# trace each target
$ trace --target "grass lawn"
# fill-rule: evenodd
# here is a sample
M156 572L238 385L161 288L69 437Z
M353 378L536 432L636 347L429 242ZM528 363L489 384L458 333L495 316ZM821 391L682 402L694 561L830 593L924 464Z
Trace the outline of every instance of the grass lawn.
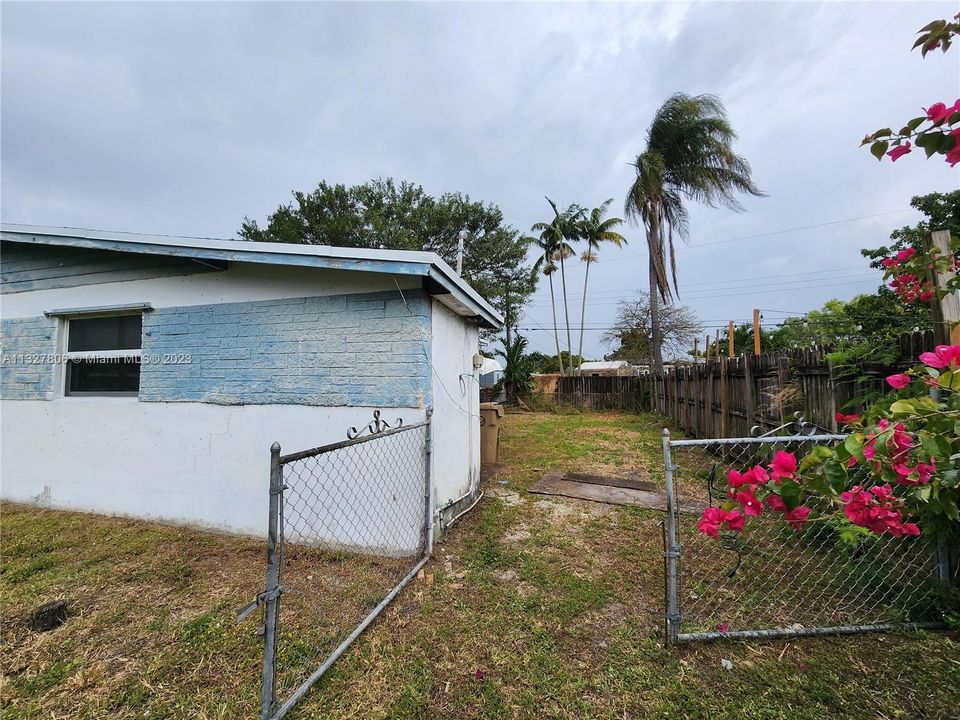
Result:
M960 645L947 634L882 635L766 642L726 642L685 647L670 655L661 651L662 549L658 512L526 494L526 488L547 471L566 469L602 473L639 469L659 480L660 421L644 414L510 414L504 423L503 471L487 483L485 499L435 549L435 583L410 585L290 716L297 718L725 718L960 718ZM258 712L260 645L252 620L236 626L232 613L263 586L263 542L134 521L4 505L2 511L0 626L2 630L2 718L254 718ZM31 633L25 619L39 603L59 597L69 598L76 612L63 627L48 633ZM721 659L731 660L733 671L722 668Z

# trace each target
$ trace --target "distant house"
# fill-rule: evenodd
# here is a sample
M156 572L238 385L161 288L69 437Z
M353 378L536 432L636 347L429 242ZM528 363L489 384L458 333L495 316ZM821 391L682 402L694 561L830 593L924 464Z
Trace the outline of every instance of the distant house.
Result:
M289 452L346 439L347 428L365 426L376 409L410 424L422 420L433 406L433 506L454 514L479 492L478 383L460 383L462 376L477 376L479 329L501 327L501 316L435 253L250 242L2 225L2 357L0 380L2 403L2 497L14 501L175 521L254 534L265 531L270 444L276 440Z
M485 388L493 386L502 379L504 370L503 365L497 360L493 358L485 358L479 372L479 384L481 388Z
M582 376L623 376L631 374L630 364L626 361L622 360L617 360L613 361L588 361L581 364L578 374Z

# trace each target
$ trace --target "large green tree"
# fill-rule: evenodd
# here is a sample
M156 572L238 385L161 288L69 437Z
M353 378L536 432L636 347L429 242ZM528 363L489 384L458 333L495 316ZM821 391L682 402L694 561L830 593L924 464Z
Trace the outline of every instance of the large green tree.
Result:
M663 372L659 302L671 303L673 293L667 271L669 265L673 288L677 288L674 236L686 237L688 227L688 213L683 200L691 200L708 205L740 209L736 194L764 195L752 181L750 167L746 160L733 152L732 145L736 137L721 101L713 95L691 96L678 92L670 96L657 112L647 134L647 145L634 162L636 176L625 199L625 213L645 226L649 256L648 273L650 289L651 329L655 371Z
M525 264L529 242L504 221L502 212L496 205L473 201L469 196L456 192L432 197L418 184L386 178L348 187L323 181L311 192L294 191L293 202L280 206L268 216L264 227L246 217L238 233L245 240L329 245L347 247L434 251L455 267L459 233L466 233L462 277L504 315L509 327L516 326L517 311L535 290L536 279Z

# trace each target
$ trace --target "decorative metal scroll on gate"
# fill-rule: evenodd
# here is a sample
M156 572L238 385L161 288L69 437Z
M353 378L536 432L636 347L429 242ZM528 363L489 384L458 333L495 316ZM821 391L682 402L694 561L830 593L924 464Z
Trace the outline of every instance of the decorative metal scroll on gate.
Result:
M350 427L347 433L347 438L351 440L355 439L367 432L374 436L388 429L396 429L402 427L403 423L402 418L398 418L392 426L386 421L381 419L381 411L377 409L373 411L373 421L363 428L358 431L356 427Z

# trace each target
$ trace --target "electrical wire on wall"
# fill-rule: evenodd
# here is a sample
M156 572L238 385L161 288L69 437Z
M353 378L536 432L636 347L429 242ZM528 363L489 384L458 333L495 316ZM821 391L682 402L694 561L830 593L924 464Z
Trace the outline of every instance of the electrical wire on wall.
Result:
M434 367L431 359L425 347L429 333L423 326L419 319L412 311L395 276L394 281L403 303L408 313L417 324L422 343L420 348L433 376L455 407L467 416L481 420L480 415L462 407L446 386ZM458 379L461 397L468 398L467 385L464 376L474 377L471 373L461 373Z

